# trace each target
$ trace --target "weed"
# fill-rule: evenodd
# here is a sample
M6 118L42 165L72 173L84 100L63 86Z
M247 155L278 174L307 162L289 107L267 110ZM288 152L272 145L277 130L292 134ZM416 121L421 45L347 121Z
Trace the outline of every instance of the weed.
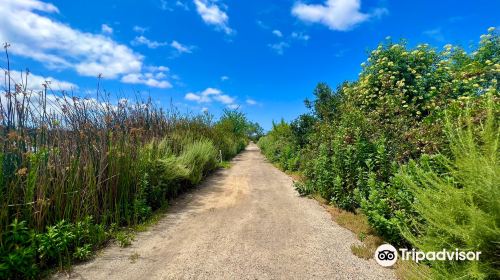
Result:
M351 252L358 257L365 259L369 259L373 258L374 252L364 244L354 244L352 245L351 246Z
M136 252L134 253L133 254L129 256L129 259L132 264L136 262L137 262L138 258L139 260L140 254Z
M127 247L131 245L135 237L135 236L132 232L124 231L118 231L114 237L116 242L117 242L120 247Z

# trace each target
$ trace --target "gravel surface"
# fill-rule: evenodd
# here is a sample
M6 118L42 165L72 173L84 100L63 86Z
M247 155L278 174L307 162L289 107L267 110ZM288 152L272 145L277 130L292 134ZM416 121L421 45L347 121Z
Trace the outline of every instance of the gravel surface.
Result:
M71 273L58 273L53 279L266 279L395 279L393 270L381 267L372 259L367 261L354 256L350 250L350 245L360 243L352 232L334 223L328 213L315 200L299 197L293 187L291 178L267 162L255 145L251 144L247 149L235 158L230 169L220 170L211 176L198 188L177 198L159 223L146 232L139 233L130 247L122 248L113 245L102 251L94 260L74 267Z

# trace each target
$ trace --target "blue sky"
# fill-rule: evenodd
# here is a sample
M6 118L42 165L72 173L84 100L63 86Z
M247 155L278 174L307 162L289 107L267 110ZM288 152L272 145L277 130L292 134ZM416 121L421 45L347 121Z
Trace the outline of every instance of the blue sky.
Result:
M95 89L98 73L103 75L102 86L118 98L132 98L139 92L143 97L150 96L162 106L168 107L171 102L183 112L199 113L205 109L218 116L224 107L238 108L246 113L250 119L269 129L273 120L291 120L304 111L303 100L309 96L318 82L328 82L333 88L342 81L356 79L367 52L389 35L395 40L406 38L411 46L421 43L428 43L439 48L448 43L470 48L488 28L500 26L500 1L437 1L355 0L247 1L225 0L144 0L140 1L94 0L78 1L0 0L0 42L10 42L11 68L20 72L28 67L31 72L31 86L36 89L46 79L51 80L53 89L72 90L76 95L91 96ZM5 58L1 57L0 64L5 69Z

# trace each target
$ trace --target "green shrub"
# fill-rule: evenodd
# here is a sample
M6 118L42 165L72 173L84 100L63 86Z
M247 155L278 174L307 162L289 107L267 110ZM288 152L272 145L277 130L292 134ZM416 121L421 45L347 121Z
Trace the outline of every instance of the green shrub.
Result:
M2 234L2 243L0 249L0 276L2 279L33 278L39 277L42 269L55 265L62 267L71 263L72 259L81 260L87 260L93 255L93 251L104 243L108 239L108 235L103 225L95 224L93 218L88 216L75 224L62 220L57 223L53 226L48 226L45 232L41 233L36 233L33 229L29 229L25 221L19 222L15 219L7 231Z
M185 166L189 170L188 175L188 179L191 183L195 185L199 183L205 174L210 171L217 167L217 158L218 154L214 146L211 141L205 140L201 140L187 146L179 157L179 162Z
M35 234L29 230L25 221L19 222L16 218L8 229L8 230L2 233L2 242L0 248L0 278L4 279L15 278L33 278L38 274L39 269L36 263L37 248L34 246Z
M399 246L413 246L436 250L460 248L484 251L486 261L472 264L432 264L432 269L443 278L498 278L498 262L494 262L494 251L500 251L498 245L499 204L498 185L494 179L498 174L498 126L500 51L500 35L491 27L486 35L482 35L478 47L469 54L461 48L447 45L441 51L424 44L409 49L405 41L394 43L389 38L370 53L357 80L343 83L335 90L320 82L313 92L315 99L304 103L311 112L300 116L289 124L283 121L273 125L272 130L257 143L265 156L272 162L287 170L300 170L306 181L296 187L300 193L317 193L334 205L353 212L361 208L373 228L387 241ZM463 112L469 110L468 123L463 121ZM447 123L456 123L455 131L445 127ZM467 127L464 132L460 127ZM489 111L490 119L486 121Z
M310 185L302 183L303 182L294 182L294 186L295 190L299 193L300 196L305 196L309 195L313 193L313 191L310 187Z
M472 118L467 117L465 128L455 126L448 120L447 133L450 143L451 157L441 157L441 169L416 168L410 172L404 169L400 176L405 185L410 189L415 197L414 207L419 216L416 232L406 228L405 236L414 246L424 251L438 251L443 249L454 250L477 251L481 252L480 261L468 261L434 262L431 267L436 278L445 279L459 278L476 279L494 279L500 277L500 268L498 262L498 253L500 249L500 180L500 165L498 148L499 142L499 136L498 114L494 113L493 104L489 104L488 117L484 123L474 124ZM478 137L475 132L476 125L480 127Z
M294 140L295 138L291 126L282 120L280 123L273 123L273 128L268 135L260 138L258 144L262 151L271 162L276 163L284 170L294 171L298 170L300 163L300 156L297 145L296 145Z
M114 237L116 241L120 247L127 247L131 245L135 237L133 233L126 231L120 231L116 233Z

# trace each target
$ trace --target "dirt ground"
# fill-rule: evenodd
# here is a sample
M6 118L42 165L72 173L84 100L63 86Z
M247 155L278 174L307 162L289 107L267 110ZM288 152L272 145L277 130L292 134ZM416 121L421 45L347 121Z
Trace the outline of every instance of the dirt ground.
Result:
M114 245L105 249L92 261L74 266L71 273L58 273L53 279L242 279L395 279L393 270L381 267L373 260L364 260L353 255L350 250L351 244L360 244L352 232L334 223L326 210L314 200L298 196L293 187L291 178L267 162L255 145L251 144L233 160L231 168L217 171L198 188L181 196L173 202L166 215L159 223L146 232L139 233L130 247L122 248Z

